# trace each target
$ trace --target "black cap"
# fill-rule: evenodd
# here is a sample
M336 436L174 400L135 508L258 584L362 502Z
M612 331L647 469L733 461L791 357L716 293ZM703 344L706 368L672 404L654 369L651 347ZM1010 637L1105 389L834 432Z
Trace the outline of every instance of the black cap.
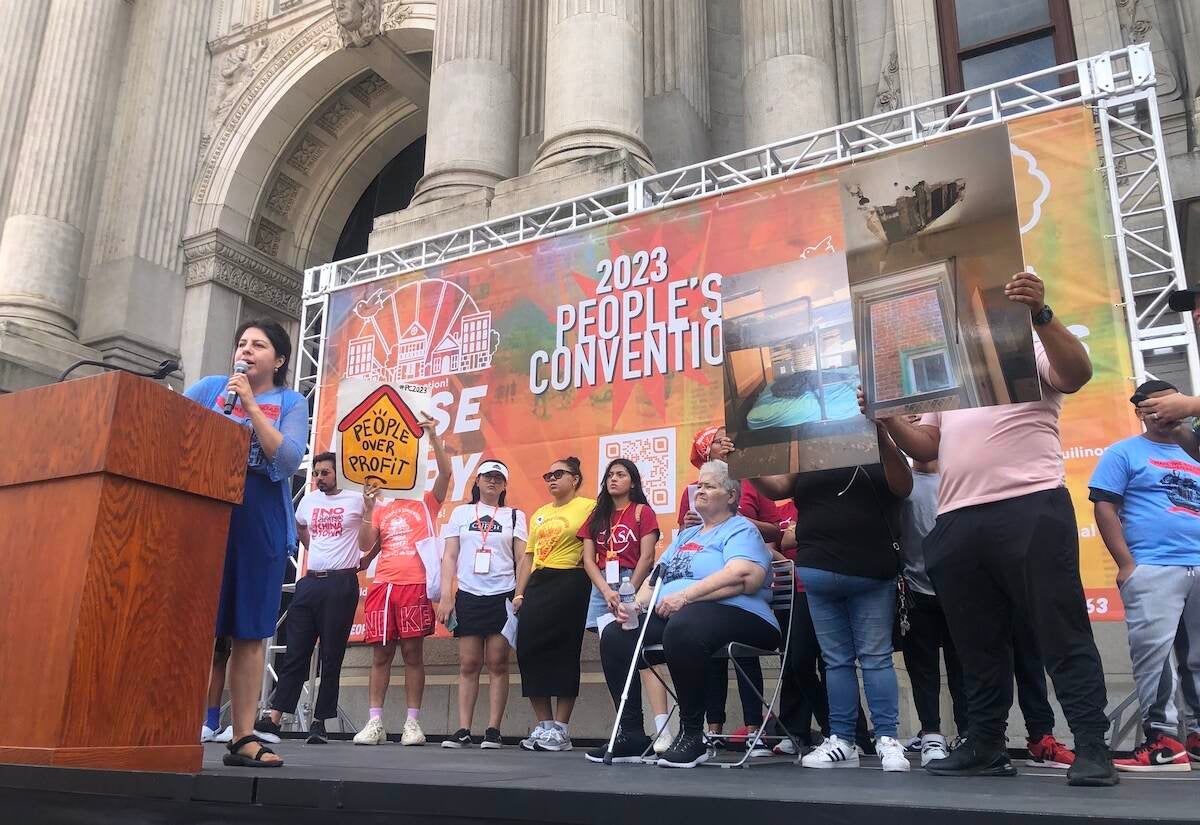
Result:
M1169 305L1172 310L1179 312L1190 312L1194 310L1196 306L1196 299L1198 292L1195 290L1175 290L1169 296Z
M1165 391L1178 391L1176 386L1168 382L1156 379L1144 382L1136 388L1135 392L1130 401L1136 406L1154 393Z

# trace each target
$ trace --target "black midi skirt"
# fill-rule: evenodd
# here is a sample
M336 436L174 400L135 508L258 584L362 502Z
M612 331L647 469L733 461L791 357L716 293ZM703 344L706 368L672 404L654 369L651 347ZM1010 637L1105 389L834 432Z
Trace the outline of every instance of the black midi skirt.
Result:
M522 682L522 696L527 697L578 697L580 682L580 658L591 585L586 573L581 567L567 570L542 568L533 572L527 584L519 616L516 651Z

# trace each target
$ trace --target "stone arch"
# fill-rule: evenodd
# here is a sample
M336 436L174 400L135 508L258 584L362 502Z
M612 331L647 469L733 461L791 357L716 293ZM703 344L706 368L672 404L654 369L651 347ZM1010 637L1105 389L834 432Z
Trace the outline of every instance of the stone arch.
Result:
M393 3L384 7L383 32L364 47L343 48L333 14L316 15L285 31L213 42L214 64L201 150L184 243L186 292L181 347L185 372L195 375L224 369L229 337L241 316L265 309L282 320L299 320L302 269L331 255L339 232L362 191L390 159L425 132L433 16L413 13L414 4Z

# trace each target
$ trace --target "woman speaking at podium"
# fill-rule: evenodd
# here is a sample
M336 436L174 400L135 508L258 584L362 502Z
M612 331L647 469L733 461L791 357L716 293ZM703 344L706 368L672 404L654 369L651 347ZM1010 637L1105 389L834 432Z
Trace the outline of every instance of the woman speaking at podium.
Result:
M295 522L291 498L291 480L304 454L307 432L307 405L302 395L285 387L292 345L281 324L267 319L242 322L234 337L234 375L205 377L186 390L185 395L205 407L251 429L251 436L243 501L232 510L214 635L233 638L229 679L232 709L233 739L223 763L229 766L278 767L283 761L255 738L253 728L264 663L263 641L274 634L289 549L296 544Z

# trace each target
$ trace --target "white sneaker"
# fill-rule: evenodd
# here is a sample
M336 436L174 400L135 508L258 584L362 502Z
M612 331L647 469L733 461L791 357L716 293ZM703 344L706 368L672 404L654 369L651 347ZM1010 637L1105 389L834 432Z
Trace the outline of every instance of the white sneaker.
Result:
M535 744L536 750L558 752L572 750L573 745L569 737L565 734L561 728L556 725L545 730L542 736L536 740Z
M540 723L531 731L529 736L521 740L519 744L520 748L527 751L534 751L538 750L537 745L538 741L546 735L547 729Z
M876 750L881 760L882 768L884 772L908 772L912 767L905 754L903 745L895 738L886 736L879 736L876 742Z
M927 766L930 762L946 758L948 754L945 738L940 734L925 734L920 739L921 767Z
M653 744L653 752L660 756L670 748L674 738L669 728L669 725L665 725L659 733Z
M801 763L804 768L851 768L859 766L859 755L853 743L843 742L835 735L831 735L809 753L802 758Z
M215 741L216 732L205 724L202 727L200 739L201 743L207 743Z
M229 743L233 741L233 729L231 724L222 731L215 735L212 741L218 743Z
M426 738L417 720L415 719L406 719L402 729L401 744L405 746L420 746L426 744Z
M773 747L773 753L777 755L797 755L797 750L796 746L791 739L784 738Z
M379 745L387 742L387 733L381 719L372 718L368 721L362 730L357 733L353 739L354 744L359 745Z

